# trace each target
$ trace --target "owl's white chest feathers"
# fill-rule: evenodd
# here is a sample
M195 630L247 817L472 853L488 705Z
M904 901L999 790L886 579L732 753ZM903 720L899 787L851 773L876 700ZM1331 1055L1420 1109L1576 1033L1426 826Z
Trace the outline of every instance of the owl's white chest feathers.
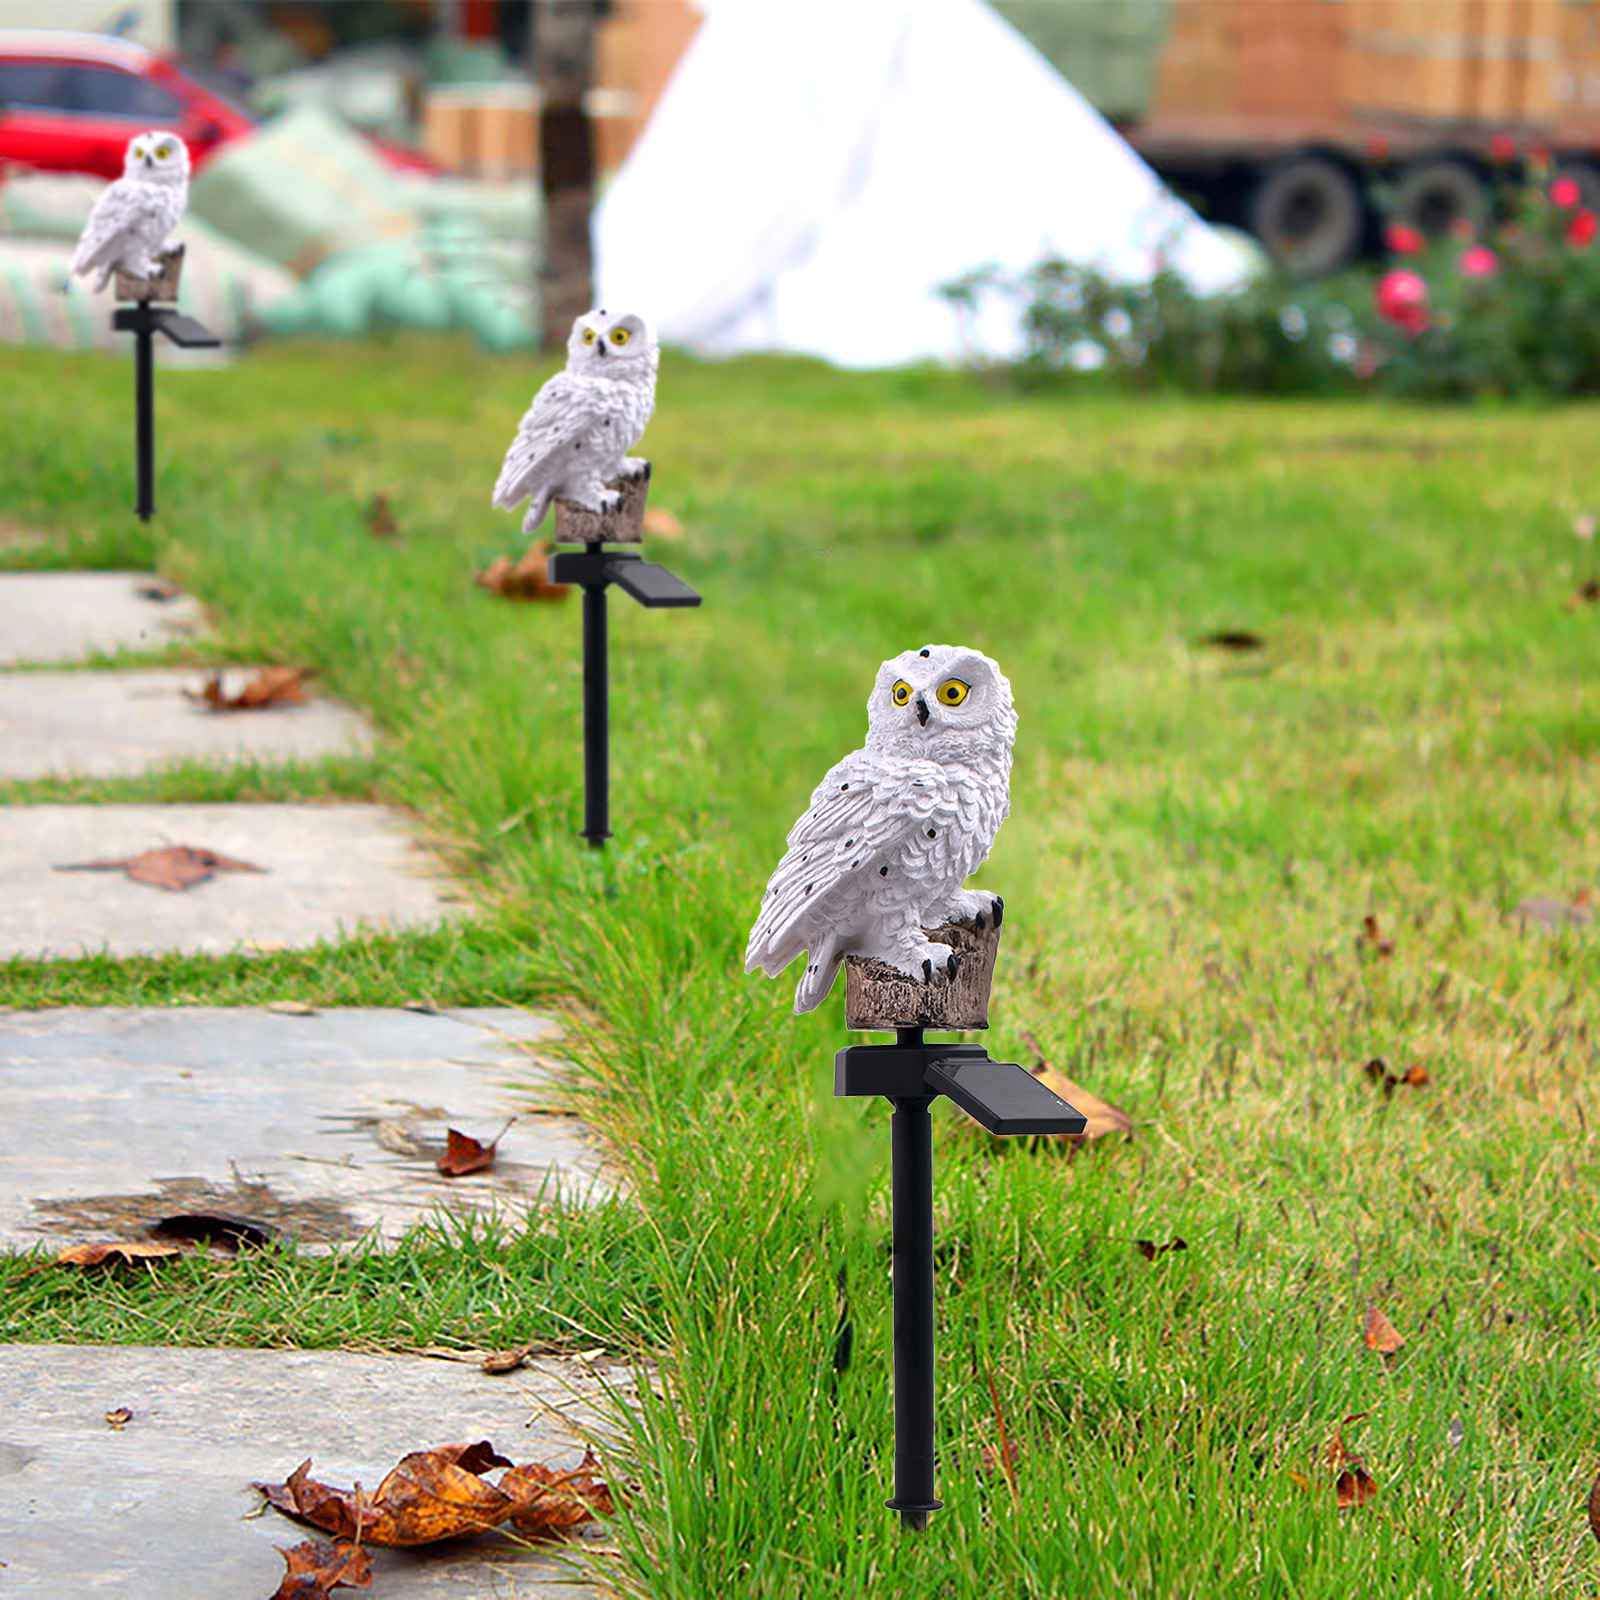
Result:
M624 380L609 379L585 374L578 378L593 399L600 418L587 444L613 471L643 435L653 412L655 384L637 378ZM611 473L602 469L602 477Z

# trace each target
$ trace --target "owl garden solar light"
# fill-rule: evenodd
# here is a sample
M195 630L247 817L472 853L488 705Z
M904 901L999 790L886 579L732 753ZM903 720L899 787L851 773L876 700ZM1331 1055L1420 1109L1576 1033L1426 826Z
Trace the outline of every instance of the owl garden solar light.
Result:
M158 332L181 348L218 348L221 342L197 321L175 310L184 249L170 244L170 235L186 210L190 167L188 148L176 134L156 130L136 135L126 149L123 176L108 186L91 211L69 266L76 276L98 275L93 290L100 293L114 277L117 301L126 303L113 312L112 329L135 334L135 360L137 515L147 522L154 512L154 466L153 335Z
M559 551L549 559L550 582L579 584L583 590L585 801L584 838L597 847L609 837L609 687L606 589L613 583L646 608L695 607L702 597L668 570L632 552L605 549L607 544L640 544L651 463L627 454L641 437L653 411L660 351L652 328L641 316L598 309L576 318L568 343L567 366L541 387L508 449L491 502L508 511L527 501L522 530L532 535L555 505L555 543L581 545L583 550Z
M935 1496L933 1254L931 1103L943 1094L989 1131L1001 1135L1077 1134L1086 1120L1019 1065L992 1061L981 1046L927 1043L923 1031L986 1028L988 998L1004 909L1000 896L963 887L984 860L1007 813L1016 717L1009 682L993 660L973 648L929 644L883 663L869 699L867 743L831 768L788 837L788 849L771 878L746 950L746 970L777 976L799 956L806 962L795 995L796 1012L813 1011L829 993L841 965L847 969L846 1027L895 1032L894 1045L853 1045L837 1052L835 1095L884 1097L891 1103L895 1453L894 1495L888 1502L909 1529L921 1529L941 1504Z

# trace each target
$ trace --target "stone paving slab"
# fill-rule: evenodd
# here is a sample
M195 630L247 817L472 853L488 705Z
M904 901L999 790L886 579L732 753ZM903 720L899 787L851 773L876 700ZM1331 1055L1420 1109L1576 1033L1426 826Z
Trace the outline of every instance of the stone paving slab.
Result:
M627 1394L626 1372L547 1357L505 1377L488 1377L472 1366L410 1357L328 1352L68 1346L0 1347L0 1391L9 1396L0 1427L0 1593L35 1600L101 1595L138 1600L263 1600L275 1592L284 1569L274 1547L293 1545L315 1533L261 1506L251 1481L282 1479L309 1455L321 1481L373 1488L402 1455L419 1448L487 1438L507 1457L574 1467L583 1453L571 1430L601 1421L606 1390ZM600 1591L575 1582L556 1545L526 1549L490 1534L424 1550L374 1550L372 1590L384 1600L585 1600ZM134 1415L121 1431L108 1428L104 1414L123 1406Z
M115 776L143 773L189 758L213 765L236 761L287 761L363 752L371 748L371 729L357 713L326 698L257 711L218 713L187 697L185 691L197 693L210 673L187 669L173 671L0 673L0 779ZM224 673L224 691L233 693L254 669L241 668Z
M0 1248L144 1236L160 1219L183 1213L220 1213L264 1223L304 1248L330 1248L375 1230L386 1243L438 1210L490 1212L519 1227L544 1191L588 1197L608 1190L599 1149L583 1125L561 1111L550 1065L518 1047L553 1034L550 1021L513 1009L466 1009L443 1014L356 1007L293 1016L259 1008L80 1008L0 1014ZM502 1138L491 1170L447 1180L434 1167L450 1126L486 1141L521 1112Z
M94 573L0 573L0 665L72 661L120 650L159 648L196 635L203 629L200 609L190 596L156 600L146 592L162 588L153 575L128 572Z
M215 804L211 805L35 805L0 808L0 960L13 956L68 957L103 951L119 956L177 951L210 954L302 947L364 927L378 931L432 925L459 911L463 902L401 814L376 805ZM266 869L264 873L226 872L186 892L170 892L131 881L119 872L60 872L54 867L101 859L120 859L169 844L206 848Z

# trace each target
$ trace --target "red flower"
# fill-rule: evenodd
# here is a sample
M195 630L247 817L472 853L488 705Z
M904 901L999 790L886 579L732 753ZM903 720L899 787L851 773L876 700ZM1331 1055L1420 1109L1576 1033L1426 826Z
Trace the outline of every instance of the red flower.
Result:
M1489 148L1491 158L1495 163L1505 165L1515 160L1517 153L1517 144L1513 136L1505 133L1497 133L1491 137Z
M1421 233L1410 225L1396 222L1388 225L1385 231L1385 242L1389 250L1396 255L1407 256L1418 254L1424 249L1425 241Z
M1492 276L1498 271L1499 265L1498 259L1492 250L1482 245L1474 245L1462 254L1458 264L1459 270L1464 277L1475 278L1486 278Z
M1379 316L1413 337L1425 331L1429 323L1427 284L1420 275L1410 269L1395 269L1385 274L1375 287L1375 303Z
M1586 248L1594 239L1600 228L1600 220L1593 211L1585 209L1576 212L1569 222L1565 235L1567 243L1576 248Z
M1559 177L1550 185L1550 199L1558 208L1569 209L1579 205L1582 193L1576 180L1570 177Z

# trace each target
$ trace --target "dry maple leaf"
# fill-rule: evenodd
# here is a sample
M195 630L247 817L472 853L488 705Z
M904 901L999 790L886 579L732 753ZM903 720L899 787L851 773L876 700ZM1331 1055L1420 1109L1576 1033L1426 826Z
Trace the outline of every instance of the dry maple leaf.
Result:
M507 1120L494 1139L486 1144L453 1128L447 1129L447 1148L436 1160L436 1169L445 1177L458 1177L490 1168L493 1164L498 1143L516 1119L514 1117Z
M1365 1467L1362 1458L1349 1450L1343 1439L1344 1429L1363 1420L1369 1413L1361 1412L1348 1415L1342 1419L1327 1447L1328 1464L1336 1469L1335 1490L1338 1509L1345 1510L1365 1504L1378 1493L1376 1483Z
M1384 1355L1392 1355L1407 1342L1382 1311L1374 1304L1370 1304L1366 1312L1363 1329L1364 1341L1367 1347Z
M181 1248L175 1244L141 1241L109 1241L79 1244L66 1247L54 1258L54 1264L72 1266L88 1269L105 1265L131 1265L140 1261L168 1258L182 1253Z
M313 674L309 669L268 666L260 669L234 694L226 694L222 672L214 672L199 692L185 691L188 698L204 703L214 712L254 711L305 703L304 685Z
M1174 1236L1170 1241L1159 1245L1148 1239L1135 1239L1134 1246L1148 1262L1163 1254L1173 1251L1183 1251L1187 1249L1186 1241L1182 1237Z
M398 525L393 514L389 498L386 494L380 492L373 495L366 508L365 519L367 530L376 538L392 538L398 533Z
M148 850L128 858L99 860L56 866L56 871L121 871L132 881L171 892L182 892L208 881L221 872L264 873L267 869L200 847L174 845Z
M548 542L539 542L514 564L506 557L499 558L474 578L477 584L505 598L522 600L551 601L564 600L570 593L571 585L550 583L548 576L549 559L553 548Z
M524 1535L546 1537L561 1533L613 1508L608 1487L592 1475L593 1461L589 1455L573 1472L562 1473L537 1463L514 1467L485 1440L471 1445L449 1445L406 1455L372 1493L334 1488L309 1478L310 1461L303 1462L283 1484L255 1484L277 1510L335 1536L383 1547L409 1547L484 1532L509 1520ZM509 1467L497 1487L481 1475L497 1467Z
M324 1600L334 1588L369 1588L371 1583L371 1556L365 1549L351 1544L332 1545L309 1540L291 1548L278 1547L286 1565L286 1571L280 1587L270 1600Z
M1130 1136L1134 1125L1127 1113L1084 1088L1050 1065L1036 1037L1026 1031L1022 1037L1039 1058L1037 1065L1029 1069L1031 1074L1085 1117L1086 1125L1082 1134L1052 1135L1046 1137L1063 1139L1074 1148L1114 1133Z

